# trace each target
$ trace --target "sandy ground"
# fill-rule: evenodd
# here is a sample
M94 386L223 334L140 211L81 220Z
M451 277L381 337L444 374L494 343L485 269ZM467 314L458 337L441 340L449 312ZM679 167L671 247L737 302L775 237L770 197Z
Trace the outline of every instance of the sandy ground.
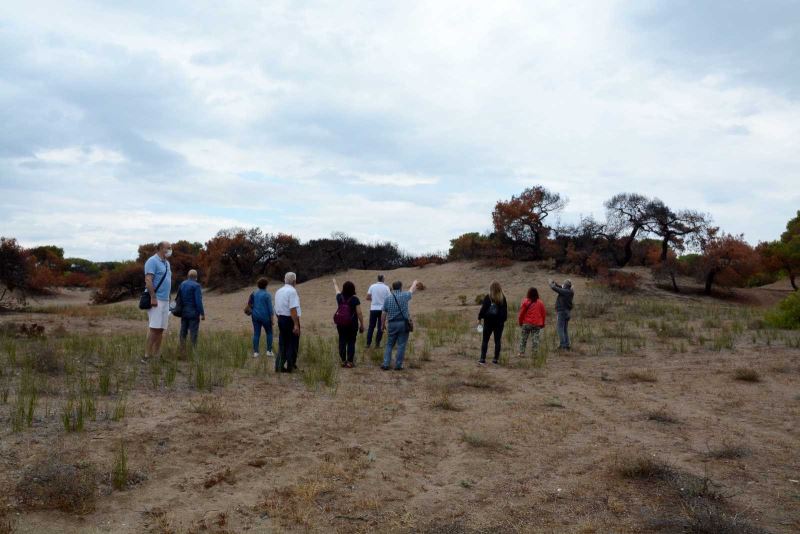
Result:
M104 493L92 514L77 516L58 512L16 510L17 532L544 532L649 532L648 520L670 512L661 488L619 478L615 465L637 453L657 457L691 473L708 476L725 491L730 507L771 532L800 531L800 357L797 350L776 345L766 350L742 343L733 351L716 352L694 346L680 354L655 341L629 355L594 355L578 346L572 353L550 357L545 368L477 367L477 333L455 346L436 349L430 361L403 372L382 372L360 352L356 369L341 372L337 392L308 390L297 375L242 373L230 386L205 395L185 388L152 390L145 386L130 393L127 417L122 422L96 421L84 433L64 434L56 418L17 435L0 429L0 490L10 494L22 468L52 454L84 459L108 470L120 438L129 444L129 467L146 475L146 480L126 491ZM538 286L550 311L555 297L544 285L551 273L521 264L499 271L459 263L421 269L403 269L387 274L387 279L421 280L427 287L412 300L415 315L445 308L462 313L465 321L473 321L477 306L460 307L458 295L465 295L470 303L497 278L513 301L520 299L528 285ZM249 290L206 297L207 319L203 330L246 330L250 320L241 312ZM327 278L299 285L305 323L318 330L326 328L335 309L332 283ZM103 333L143 329L137 320L34 315L48 326ZM710 459L705 453L724 444L739 444L751 451L747 457L727 460ZM362 296L376 272L351 271L337 275L338 281L353 280ZM763 379L756 384L732 380L733 369L744 366L757 369ZM197 414L191 407L205 397L220 403L214 414ZM665 295L649 286L641 293L679 302L702 301L699 297ZM648 411L666 410L677 421L670 425L648 420ZM626 379L631 370L646 370L655 376L654 383ZM576 307L587 294L586 281L576 278ZM456 411L434 407L445 389ZM31 315L0 316L0 322L28 321ZM767 290L757 301L775 302ZM516 351L505 348L513 363ZM5 419L9 408L0 406Z

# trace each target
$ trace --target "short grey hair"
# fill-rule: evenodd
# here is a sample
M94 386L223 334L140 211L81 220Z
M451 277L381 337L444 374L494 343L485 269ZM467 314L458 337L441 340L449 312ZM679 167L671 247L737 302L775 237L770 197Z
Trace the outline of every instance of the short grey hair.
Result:
M187 274L188 278L192 280L196 280L198 278L198 274L197 270L193 269L190 269Z
M572 282L570 279L566 279L563 283L563 287L567 288L571 288L572 286Z
M293 272L287 272L285 275L284 281L285 283L290 285L296 283L297 275Z

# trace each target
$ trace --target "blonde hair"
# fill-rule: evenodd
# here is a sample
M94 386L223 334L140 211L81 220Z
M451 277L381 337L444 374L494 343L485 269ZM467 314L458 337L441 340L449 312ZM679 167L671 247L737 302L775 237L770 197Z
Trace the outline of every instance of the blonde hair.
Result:
M498 281L493 281L490 286L490 293L489 295L491 300L497 305L501 305L505 297L505 296L500 285Z

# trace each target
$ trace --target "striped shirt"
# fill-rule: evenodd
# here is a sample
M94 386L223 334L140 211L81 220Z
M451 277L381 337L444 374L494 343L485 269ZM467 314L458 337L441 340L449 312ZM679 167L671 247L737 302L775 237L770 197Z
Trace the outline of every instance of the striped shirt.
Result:
M388 321L399 321L411 318L410 317L409 308L409 302L412 298L412 293L408 291L392 291L390 295L387 296L383 306L383 311L387 312L387 317Z

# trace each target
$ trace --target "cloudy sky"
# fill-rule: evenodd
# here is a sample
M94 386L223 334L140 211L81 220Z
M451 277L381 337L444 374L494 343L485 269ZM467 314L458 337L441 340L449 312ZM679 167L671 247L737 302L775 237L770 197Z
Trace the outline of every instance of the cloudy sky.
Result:
M752 242L775 238L800 205L800 2L795 0L479 1L288 1L262 0L226 2L136 1L101 2L10 0L0 10L0 235L15 236L26 246L56 243L69 254L98 259L132 258L139 243L167 239L207 240L222 227L255 226L311 238L342 230L364 240L390 239L411 252L446 250L450 238L464 232L490 229L492 203L538 183L569 196L565 223L589 214L603 217L602 202L616 192L634 191L662 198L670 205L708 211L727 232L742 233Z

